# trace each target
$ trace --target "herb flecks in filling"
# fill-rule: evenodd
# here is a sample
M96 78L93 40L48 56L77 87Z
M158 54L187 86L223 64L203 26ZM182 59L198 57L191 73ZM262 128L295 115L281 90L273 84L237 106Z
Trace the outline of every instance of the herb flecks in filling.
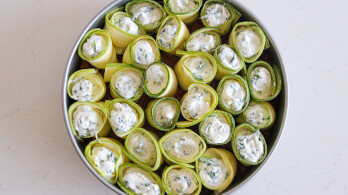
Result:
M213 78L212 77L214 73L214 69L213 66L209 60L205 57L201 56L198 56L194 55L196 56L191 56L184 59L183 63L189 70L192 74L195 79L202 81L208 81Z
M243 115L247 122L252 125L260 128L268 124L270 121L271 119L268 110L261 105L257 103L253 102L251 102L243 113Z
M140 161L150 166L154 166L156 162L156 157L157 155L155 145L150 137L146 134L142 132L137 132L133 134L132 134L130 138L129 137L130 142L129 144L130 148L129 149L130 153Z
M81 105L76 108L76 109L73 114L72 120L74 125L75 131L77 131L78 135L82 137L92 136L96 136L97 132L101 127L103 120L103 113L100 111L89 106L85 105Z
M103 37L104 36L96 35L92 35L91 37L87 39L87 40L83 45L83 47L82 52L85 57L92 58L97 56L105 49L107 44Z
M183 115L184 115L190 119L199 119L210 111L211 101L211 96L209 92L202 88L196 87L191 91L189 91L189 93L186 97L184 101L183 100L182 109Z
M115 83L114 83L117 93L122 97L128 99L130 99L137 95L141 89L142 77L140 74L134 71L128 70L124 71L121 71L115 75L116 79Z
M251 81L250 85L254 93L254 96L260 99L262 99L267 98L271 96L273 91L273 84L271 75L270 71L266 68L261 66L256 66L251 72L249 78Z
M201 19L204 19L207 24L212 27L221 25L225 23L229 20L231 16L230 11L223 5L219 4L215 3L217 4L212 4L208 5L203 16L202 15Z
M217 158L204 157L200 157L199 162L198 173L203 183L208 187L213 189L217 189L223 186L225 183L229 175L229 172L226 166L222 160Z
M256 31L247 29L237 33L236 42L236 46L237 46L239 51L243 57L248 58L255 56L262 48L260 47L262 46L261 39L259 35Z
M206 33L198 33L192 37L187 43L186 47L187 51L197 51L208 52L212 50L217 47L217 42L216 38L214 34Z
M237 150L238 150L241 157L246 160L251 162L255 163L263 156L264 152L263 142L262 141L260 137L260 131L258 131L249 135L241 135L237 136L236 140L237 144Z
M170 10L171 11L175 13L183 13L191 11L197 9L199 7L199 3L198 0L168 0L168 2Z
M156 6L146 2L142 2L133 4L130 9L130 13L132 16L133 20L135 20L142 25L157 25L160 23L163 16L162 11Z
M221 98L224 105L228 108L236 112L242 110L245 104L246 96L246 92L245 88L241 85L241 83L233 79L229 79L231 80L225 80L222 86Z
M125 187L131 190L137 194L150 195L160 195L161 193L161 189L160 187L150 174L138 168L132 167L130 167L125 171L123 175L122 180L125 185Z
M120 29L125 32L134 35L138 35L142 34L137 24L129 17L119 13L120 12L116 12L113 16L111 21L112 21L113 24Z
M170 170L169 171L166 177L167 184L169 191L173 194L188 194L186 195L192 194L198 190L199 186L199 182L196 176L192 173L184 168L174 168Z
M76 78L71 81L71 82L73 85L71 93L73 98L76 100L81 101L93 101L93 99L97 89L96 85L86 78L80 77L81 78Z
M177 109L174 103L170 101L161 101L161 102L157 104L157 106L153 109L155 109L154 112L155 119L158 124L166 128L173 126L174 120L178 113L177 114Z
M110 179L115 176L116 166L116 161L118 156L117 156L115 152L112 151L106 147L99 144L97 144L92 148L91 152L94 159L93 162L96 167L103 175L109 179Z
M158 34L157 37L157 41L159 45L160 46L166 49L170 49L173 48L175 40L177 36L178 30L179 30L178 27L179 26L178 21L177 21L174 19L170 19L166 21L165 25L160 29Z
M127 132L134 127L137 122L138 118L137 113L130 105L126 103L122 103L116 102L111 110L110 119L110 121L112 125L117 133L123 133Z
M167 71L162 65L158 64L154 64L149 67L146 72L146 83L147 89L151 92L149 93L157 94L161 92L166 86L167 82L168 82Z
M218 56L220 63L224 66L231 69L236 70L240 69L241 65L241 62L238 56L237 55L230 47L226 46L221 46L219 49Z
M220 144L226 142L227 140L230 136L231 132L231 128L227 120L223 114L219 113L215 113L208 116L208 117L203 120L203 125L202 123L201 130L202 136L204 136L209 143L216 144Z
M134 45L133 55L135 63L139 64L140 65L144 68L146 68L146 66L152 63L156 60L155 52L150 42L145 40L139 40L141 41L137 41Z

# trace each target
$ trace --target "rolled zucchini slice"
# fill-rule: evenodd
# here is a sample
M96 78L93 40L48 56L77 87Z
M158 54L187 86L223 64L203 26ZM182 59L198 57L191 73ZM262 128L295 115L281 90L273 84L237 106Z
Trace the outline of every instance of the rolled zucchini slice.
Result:
M81 102L77 101L69 107L68 113L70 125L73 133L78 139L85 138L98 137L107 136L110 131L110 126L107 120L107 113L105 109L104 102L100 102L96 103L92 102Z
M102 137L90 142L85 148L84 154L86 158L93 168L105 179L111 184L115 184L117 180L119 166L125 163L129 162L129 160L125 154L123 146L121 143L114 139L106 137Z
M148 65L156 61L160 61L161 57L156 41L150 36L146 35L142 35L137 38L130 43L127 47L123 56L122 61L124 63L128 64L132 64L139 68L144 69L146 69Z
M241 113L245 110L249 103L250 99L248 84L247 83L241 76L237 75L227 75L220 80L217 90L217 93L219 97L219 108L228 112L234 115L237 115Z
M247 22L240 22L235 25L229 37L228 43L234 47L238 53L238 54L244 58L245 62L250 63L255 62L261 55L263 51L269 47L268 39L267 38L263 31L259 26L257 23L253 22L245 21Z
M170 166L165 168L162 174L162 180L163 186L165 190L168 195L179 195L183 194L188 195L198 195L200 194L202 185L196 172L186 166L180 165L172 165Z
M245 166L256 165L260 164L265 158L267 154L267 147L266 142L263 136L259 130L248 124L244 123L239 125L234 129L232 136L232 140L231 142L233 151L237 159Z
M106 92L106 88L103 77L102 76L98 71L97 69L83 69L75 72L69 77L67 87L67 91L70 98L79 101L87 101L96 102L102 100Z
M198 30L194 32L186 39L185 44L185 50L190 51L197 51L206 52L212 54L215 50L221 43L221 39L220 34L221 34L220 30L216 28L206 27Z
M142 127L142 126L144 122L144 113L141 107L135 103L126 99L122 98L118 98L111 101L106 101L106 108L108 115L108 119L111 126L113 130L116 135L117 136L123 139L125 139L128 134L138 127Z
M157 30L163 21L166 16L166 12L162 6L156 2L151 0L133 0L126 4L125 10L139 26L147 32L150 33L157 32Z
M173 69L167 65L161 62L155 62L151 64L150 64L145 71L142 84L144 92L149 96L153 98L158 98L174 96L176 93L178 88L178 84L177 79L175 73Z
M189 86L188 91L181 99L181 112L183 116L187 121L181 121L177 123L177 127L188 127L197 124L213 111L216 107L218 102L218 96L214 89L206 84L194 83Z
M209 27L213 27L217 28L221 30L221 35L226 35L230 30L232 25L233 25L238 21L241 16L241 13L232 6L232 5L225 1L219 0L209 0L205 2L201 11L201 19L204 26Z
M172 97L164 97L164 98L153 100L148 103L145 111L147 120L150 125L158 130L165 131L169 131L175 128L175 126L180 115L180 104L178 100Z
M200 136L204 139L207 144L216 145L222 145L228 143L231 139L232 135L232 131L235 127L235 123L233 118L232 115L226 112L218 110L215 110L201 121L199 125L199 130Z
M258 101L268 101L272 100L276 97L277 97L280 92L282 83L279 68L275 65L273 65L273 67L266 62L264 61L257 61L249 66L247 73L247 79L249 86L250 93L253 100Z
M208 189L213 190L217 193L221 192L229 186L233 180L236 175L237 169L237 163L236 159L232 153L226 150L222 149L213 148L209 148L195 163L196 171L200 178L203 185Z
M153 133L141 128L135 128L127 137L125 141L125 146L127 150L129 158L135 163L144 168L151 171L156 171L160 167L164 160L162 154L158 145L158 136Z
M199 11L202 5L202 0L164 0L164 8L168 14L169 15L175 15L179 17L185 24L190 24L194 22L198 19L199 15Z
M159 145L162 153L168 162L171 163L190 166L191 169L193 167L187 164L195 161L206 151L206 145L203 139L196 133L189 129L177 129L169 132L165 135L159 140Z
M105 24L104 29L106 29L110 34L112 41L113 45L115 46L116 52L118 55L122 55L128 44L138 37L140 35L146 34L146 32L132 20L132 16L126 13L121 11L124 8L119 8L117 9L112 11L107 14L105 18Z
M177 63L174 68L176 74L178 79L179 84L182 89L187 90L190 85L195 82L200 83L210 84L214 78L216 74L217 69L217 65L215 60L213 56L208 53L202 52L177 52L177 54L184 54Z
M157 195L164 195L164 190L162 186L161 178L155 173L145 169L135 164L131 163L124 163L126 164L122 164L119 168L119 174L117 183L123 191L130 195L146 194Z
M243 57L239 55L233 47L229 45L223 44L225 45L221 45L215 50L214 57L216 59L217 65L217 72L215 78L219 80L223 77L227 75L234 74L236 74L244 68L245 68L245 63Z
M78 49L78 53L80 57L84 60L88 61L89 63L95 67L100 69L104 69L106 64L109 63L113 63L117 62L116 51L113 45L112 46L112 41L110 35L108 31L101 29L97 28L89 31L86 34L83 38L79 45Z
M274 123L276 118L276 114L274 109L272 105L268 102L261 102L251 101L246 109L242 114L237 117L236 121L239 123L247 123L261 130L266 130L270 128Z
M156 41L158 45L159 49L173 55L176 54L176 50L183 50L184 48L184 42L189 35L189 31L187 27L183 22L181 19L174 15L170 15L165 18L165 19L161 25L156 36Z

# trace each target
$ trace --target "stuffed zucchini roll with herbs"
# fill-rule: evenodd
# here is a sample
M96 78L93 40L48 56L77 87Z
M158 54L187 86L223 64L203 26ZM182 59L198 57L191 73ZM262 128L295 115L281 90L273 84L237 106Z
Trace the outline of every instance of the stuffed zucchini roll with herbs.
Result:
M220 29L222 33L222 35L226 35L230 30L232 25L233 25L238 21L241 16L240 12L238 11L227 2L226 1L218 0L210 0L206 1L202 9L201 14L201 19L204 26L209 27L214 27Z
M250 22L246 21L247 22L240 22L235 25L229 37L228 43L233 46L240 55L244 58L245 62L250 63L255 62L261 55L263 51L269 47L268 39L267 38L263 31L259 26L259 25L254 22Z
M96 102L101 100L104 96L106 92L106 88L103 77L102 76L98 71L97 69L83 69L73 73L69 78L68 81L67 91L70 98L79 101L87 101Z
M270 66L267 62L263 61L258 61L249 66L247 73L247 79L251 96L255 101L269 101L275 98L279 93L281 89L281 84L282 86L280 72L277 66Z
M104 102L100 102L96 103L92 102L76 102L70 106L68 112L70 124L71 128L72 128L73 134L79 138L90 138L95 136L99 137L108 135L110 130L110 126L107 120L107 113L105 109Z
M125 146L127 150L130 159L135 163L144 168L148 170L155 171L160 167L164 160L162 157L162 154L158 145L158 136L153 133L141 128L135 128L127 137L125 141Z
M261 130L266 130L268 129L274 124L276 117L275 111L273 107L270 103L266 102L259 102L251 101L245 111L240 115L238 117L236 120L239 123L248 123L253 126Z
M217 94L214 89L209 86L205 84L193 83L195 84L190 85L186 94L182 97L181 102L181 112L183 116L187 121L181 121L177 123L177 127L188 127L194 125L198 123L216 108L218 102L218 98Z
M164 7L168 14L171 15L175 15L179 17L185 24L190 24L194 22L198 19L200 7L202 6L202 0L164 0Z
M177 63L174 68L176 74L178 79L179 84L182 89L187 90L190 85L195 82L202 83L210 84L214 78L216 74L217 68L216 62L212 55L204 52L178 52L178 54L184 54Z
M232 135L232 140L231 142L233 151L236 157L242 164L246 166L253 165L257 165L261 163L263 161L267 154L267 147L266 142L263 136L259 130L256 130L253 126L244 123L236 127Z
M139 166L132 163L125 163L127 164L122 164L119 168L119 174L117 183L123 191L130 195L144 194L145 195L164 195L164 190L162 186L161 178L155 173L147 170Z
M179 195L183 194L188 195L199 195L201 191L201 183L198 176L195 171L185 166L181 165L172 165L170 166L165 168L162 174L162 178L163 186L165 190L168 195Z
M166 16L166 13L162 6L156 2L151 0L135 0L128 2L125 8L126 12L130 15L135 23L136 23L143 29L149 33L156 32L159 27Z
M115 134L119 137L125 139L126 136L133 130L138 127L142 126L144 122L144 113L141 107L135 103L126 99L122 98L118 98L111 101L106 101L106 107L108 115L108 119L111 126Z
M228 75L224 77L223 77L219 83L217 90L217 91L219 98L219 108L220 108L234 115L240 114L241 113L245 110L248 105L250 100L249 89L247 83L241 76L237 75Z
M145 30L144 30L137 24L132 20L132 16L126 13L121 11L124 8L120 8L115 10L108 13L105 18L105 24L104 29L106 29L110 34L112 41L113 45L115 46L116 52L118 55L122 55L128 44L138 37L140 35L146 34Z
M174 129L180 114L180 104L178 100L172 97L164 97L164 98L153 100L148 103L145 111L147 120L150 125L158 130L167 131Z
M158 45L159 49L171 54L176 54L176 50L179 49L183 50L184 46L184 42L189 35L189 31L186 25L177 16L173 15L168 15L165 19L161 25L156 36L156 41Z
M186 40L184 45L186 50L189 51L200 51L210 53L212 54L217 47L217 46L221 44L221 39L220 34L219 35L220 30L216 28L205 27L207 28L202 28L192 33Z
M221 45L215 50L214 57L216 59L217 65L217 72L215 78L216 79L220 80L224 76L232 74L236 74L240 71L245 67L245 63L243 57L240 56L235 50L232 46L224 44L225 45Z
M159 140L159 145L163 155L169 162L182 165L183 164L191 163L197 160L204 152L206 148L206 144L202 138L190 129L176 129L178 130L173 130L169 132L165 135Z
M124 63L128 64L132 64L142 69L146 69L148 65L152 63L161 59L160 52L157 45L156 41L150 36L144 35L142 35L131 42L127 47L123 56L122 61Z
M175 73L172 68L165 64L161 62L154 62L148 66L144 73L143 81L142 84L144 92L149 96L153 98L157 98L173 96L176 94L178 87L177 79Z
M117 180L118 174L118 169L121 164L129 162L129 160L125 154L124 149L121 143L114 139L105 137L102 137L89 143L85 148L84 154L86 158L93 168L104 178L111 184L115 184Z
M199 125L199 132L201 137L205 140L207 144L216 145L221 145L225 144L231 140L232 132L235 126L235 123L233 118L231 114L219 110L215 110L201 121Z
M208 189L213 190L217 193L221 192L229 186L233 180L236 175L237 169L237 162L233 154L227 150L214 148L209 148L196 162L196 171L200 178L203 185Z
M93 29L87 32L80 43L78 49L78 53L80 57L84 60L88 61L89 63L95 67L100 69L104 69L106 64L109 63L113 63L117 62L116 51L113 45L112 46L112 41L109 32L105 30L100 29L96 28L98 29Z

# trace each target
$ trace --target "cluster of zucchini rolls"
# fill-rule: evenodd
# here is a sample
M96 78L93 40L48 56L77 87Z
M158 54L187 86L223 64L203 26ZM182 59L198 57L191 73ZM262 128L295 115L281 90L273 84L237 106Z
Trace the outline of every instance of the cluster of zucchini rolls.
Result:
M220 193L229 187L238 173L237 168L261 164L267 155L267 144L263 133L269 132L276 119L276 114L273 101L281 91L282 79L278 66L270 64L271 60L262 56L269 45L266 34L257 23L250 21L242 21L243 17L239 11L226 1L218 0L165 0L161 2L150 0L134 0L127 3L124 8L119 8L106 14L104 29L97 28L88 31L80 42L77 53L86 65L72 73L67 83L67 93L72 102L68 111L72 133L85 145L85 157L98 174L127 193L133 195L137 194L160 195L165 194L182 195L198 195L202 191Z

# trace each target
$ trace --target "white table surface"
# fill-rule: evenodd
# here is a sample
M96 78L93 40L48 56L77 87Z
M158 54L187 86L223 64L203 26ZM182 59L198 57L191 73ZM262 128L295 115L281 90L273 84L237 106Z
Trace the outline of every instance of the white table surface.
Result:
M63 120L61 108L61 92L62 78L67 58L75 40L85 26L97 12L107 5L112 0L61 0L57 1L41 0L0 0L0 89L1 93L0 112L0 194L113 194L89 172L77 155L70 142ZM243 4L250 8L261 20L276 40L285 64L289 83L289 109L287 121L282 138L273 156L253 179L239 190L237 194L348 194L348 120L347 116L348 82L348 30L347 11L348 3L344 0L321 1L315 0L244 0Z

